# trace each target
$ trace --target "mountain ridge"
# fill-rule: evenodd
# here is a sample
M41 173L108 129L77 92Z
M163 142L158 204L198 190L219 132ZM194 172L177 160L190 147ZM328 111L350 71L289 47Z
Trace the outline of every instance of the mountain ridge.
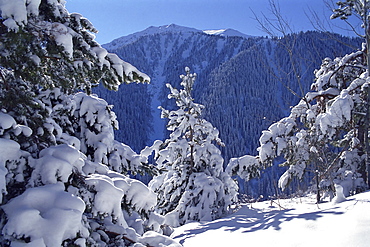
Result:
M225 37L230 37L234 36L237 37L250 38L254 38L257 36L248 35L241 32L237 30L230 28L226 28L228 29L208 30L203 30L204 33L211 35L217 35Z
M248 35L240 32L234 29L229 28L225 29L219 29L211 30L213 29L201 30L189 27L182 26L174 24L168 24L170 25L155 26L151 26L141 31L136 32L128 35L117 38L110 42L102 45L102 46L108 50L113 50L125 45L127 45L135 42L142 37L150 35L170 33L202 33L210 35L218 35L224 37L233 37L231 36L246 38L251 38L256 36Z

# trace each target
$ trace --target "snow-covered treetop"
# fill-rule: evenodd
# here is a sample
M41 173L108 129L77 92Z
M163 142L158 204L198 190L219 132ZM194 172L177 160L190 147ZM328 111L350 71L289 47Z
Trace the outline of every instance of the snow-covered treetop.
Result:
M199 104L194 103L191 94L196 77L196 73L190 73L190 70L187 66L185 69L186 75L181 75L180 78L182 79L181 86L184 88L180 90L173 88L171 84L165 85L170 89L171 93L167 96L170 100L172 98L176 100L176 104L180 109L176 111L169 111L159 107L162 111L162 118L169 118L168 130L173 130L176 128L183 129L183 130L172 133L172 138L176 138L180 136L180 132L184 131L186 132L188 128L194 129L194 127L197 123L196 117L198 119L204 106ZM185 125L179 124L182 120L182 119L188 123Z
M13 70L16 76L46 88L51 88L60 86L66 89L84 89L88 90L93 86L101 81L106 87L116 90L121 83L138 82L148 82L149 78L134 67L118 58L118 56L109 53L94 40L97 31L91 23L80 14L74 13L70 14L66 9L64 0L29 0L25 1L19 0L14 1L0 0L1 23L2 33L1 31L0 62L3 67Z
M370 6L370 2L367 0L348 0L344 1L339 1L337 2L338 8L333 10L335 11L334 12L330 19L340 18L344 20L348 19L348 17L352 15L353 11L362 17L368 15L369 8Z
M197 156L201 156L200 153L201 153L200 149L214 149L215 147L212 142L215 142L220 145L224 145L219 137L219 131L210 123L201 117L203 105L194 103L191 94L196 77L195 73L190 73L190 69L186 66L185 70L186 74L179 77L182 79L181 86L184 88L179 90L173 87L169 84L166 86L172 91L168 96L169 100L172 98L176 100L176 104L179 109L172 111L166 110L161 107L159 107L162 111L162 118L168 118L169 120L167 127L168 131L172 131L170 138L165 141L165 145L171 146L175 145L170 143L176 143L176 149L184 149L191 153L191 163L197 164ZM198 150L198 154L194 155L197 151L198 147L203 147ZM186 149L191 149L190 151Z
M333 13L330 18L333 19L339 18L345 21L353 32L357 35L365 39L369 50L370 40L370 32L369 28L370 22L370 0L346 0L344 1L339 1L335 3L338 7L333 9ZM362 22L361 25L351 23L347 18L351 16L355 16L356 21L360 20ZM357 27L363 28L364 33ZM369 51L366 52L369 53Z

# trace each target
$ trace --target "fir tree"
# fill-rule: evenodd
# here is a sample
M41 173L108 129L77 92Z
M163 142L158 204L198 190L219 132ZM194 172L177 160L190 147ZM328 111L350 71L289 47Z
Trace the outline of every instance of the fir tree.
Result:
M189 221L210 220L220 217L228 212L230 205L236 198L236 185L233 181L223 170L223 159L220 151L214 144L223 145L218 136L220 132L208 122L202 118L201 113L204 106L194 103L191 94L196 77L196 74L191 74L189 68L185 68L186 74L181 76L183 89L179 90L174 88L169 84L166 85L171 91L168 97L175 99L178 110L169 111L162 108L162 116L169 119L167 129L171 131L170 138L163 143L157 154L156 161L159 169L165 170L164 173L153 178L149 185L158 195L158 202L157 209L159 213L166 215L170 218L175 219L174 224L183 224Z
M247 156L231 161L227 169L230 174L236 174L246 179L259 175L258 169L263 169L272 165L282 157L286 160L278 165L289 167L279 179L279 187L285 189L295 177L301 180L307 175L314 178L314 188L317 192L317 201L321 200L320 190L335 194L335 185L341 185L346 196L364 189L364 179L360 176L365 156L360 154L363 148L357 134L363 125L363 114L366 104L365 95L367 73L364 65L364 51L359 51L334 60L328 58L324 59L321 68L315 71L315 83L311 84L312 92L308 92L298 104L292 108L290 115L271 125L267 130L263 131L259 139L258 156L253 158Z
M3 246L24 245L43 246L112 246L151 245L153 241L161 242L165 245L179 246L175 241L150 231L147 238L144 232L158 223L152 220L149 226L148 221L157 200L155 195L146 185L121 173L137 172L146 161L146 157L137 154L129 147L114 140L113 130L117 125L114 113L106 102L95 95L89 95L92 86L100 82L110 89L117 89L120 83L149 80L147 76L108 52L95 42L92 33L96 31L88 20L77 14L70 14L65 8L63 0L47 0L9 1L0 1L1 24L0 41L0 73L2 82L0 86L0 188L1 219L0 224L1 232L0 241ZM78 92L83 89L88 93Z
M33 130L33 134L21 146L31 152L37 152L50 145L56 145L56 141L49 137L53 134L44 125L49 114L38 98L41 91L49 89L58 88L64 93L71 94L81 89L90 94L92 87L100 83L110 89L117 90L120 84L135 81L148 81L148 77L129 64L121 60L114 54L110 54L94 40L94 35L97 31L90 22L79 14L70 14L65 8L63 0L48 1L44 0L40 1L31 0L26 2L22 1L0 1L1 16L0 23L1 27L0 38L0 67L1 71L0 100L3 110L10 113L20 123L25 124ZM40 130L42 135L37 134Z
M334 9L333 19L338 18L347 21L349 15L356 15L362 22L364 29L364 34L357 34L366 40L362 50L333 59L325 58L322 63L321 68L315 71L315 82L311 86L312 91L307 93L296 106L291 109L290 115L273 124L263 132L259 140L259 156L249 159L243 158L250 161L242 168L237 161L230 162L228 170L232 174L238 174L242 176L246 174L258 175L258 167L263 169L271 165L281 157L285 159L280 165L289 167L280 178L278 187L285 189L295 177L301 180L307 175L314 179L313 187L317 194L318 203L321 198L320 189L332 194L336 192L336 188L342 188L346 196L361 191L366 187L364 182L368 181L369 171L369 150L368 137L370 92L368 83L370 31L369 26L369 1L353 0L337 2L338 8Z
M367 67L368 74L370 70L370 3L368 0L347 0L345 1L339 1L336 3L337 7L333 9L333 13L331 19L339 18L345 21L354 33L361 37L365 40L365 44L366 48L362 50L366 56L366 61L362 64ZM369 136L370 114L370 86L364 86L363 96L365 103L365 110L361 113L364 113L363 124L359 127L358 136L363 150L359 151L367 156L367 158L364 162L362 171L363 177L368 187L370 187L370 153ZM351 22L347 20L349 16L354 16L362 22L360 26L364 29L359 32ZM367 77L369 76L367 73Z

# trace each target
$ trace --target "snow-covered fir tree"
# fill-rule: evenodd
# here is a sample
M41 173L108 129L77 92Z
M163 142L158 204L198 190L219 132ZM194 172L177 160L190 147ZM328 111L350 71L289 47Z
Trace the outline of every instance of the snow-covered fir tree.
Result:
M281 165L289 166L288 170L282 175L279 181L279 187L285 189L291 180L295 177L301 179L308 170L314 176L320 189L334 191L335 183L344 186L346 196L364 188L364 184L360 172L363 166L364 156L360 154L361 146L358 137L359 127L364 124L359 115L363 110L364 102L361 86L366 82L360 79L365 74L364 63L364 55L362 51L358 51L342 58L338 58L333 61L328 58L324 59L323 64L319 70L315 71L316 81L312 86L313 92L309 92L292 110L289 116L270 126L268 130L264 131L260 138L259 157L260 161L265 164L271 164L272 160L283 154L286 161Z
M90 22L79 14L74 13L70 14L64 7L64 1L31 1L26 3L21 1L0 1L2 30L1 35L0 57L2 80L2 94L0 99L2 103L2 108L14 116L19 123L26 123L33 130L33 134L21 145L31 152L38 151L46 146L55 144L55 140L49 138L50 132L42 125L48 114L36 98L42 90L51 89L57 87L64 93L72 93L79 89L85 90L87 93L91 92L91 87L100 82L110 89L118 89L119 84L139 80L144 81L149 79L131 65L121 60L114 54L109 53L94 40L94 35L97 31ZM44 133L38 135L38 130Z
M308 92L291 111L290 115L271 125L267 130L263 131L259 140L258 157L247 156L232 160L227 169L230 174L237 174L247 179L259 174L258 169L263 169L271 165L281 157L285 160L280 165L289 167L280 178L278 187L285 189L294 178L302 180L306 175L314 179L313 186L317 193L317 199L318 203L321 197L320 190L327 192L332 196L338 187L347 196L363 190L367 187L365 183L368 179L369 174L367 160L368 152L369 82L368 75L369 55L368 51L369 43L368 15L369 11L368 1L348 1L337 3L339 8L334 10L333 19L338 17L345 19L354 12L360 16L366 29L364 37L366 42L361 50L333 59L325 58L322 63L321 68L315 71L315 81L311 86L312 92Z
M317 189L334 192L335 183L341 185L344 189L344 194L348 195L364 188L363 170L365 157L362 151L364 147L359 140L359 134L364 122L362 115L366 112L365 90L367 86L367 73L364 64L365 55L363 51L359 51L334 60L328 58L324 59L321 68L315 72L316 78L312 86L313 92L309 92L297 105L292 108L290 115L271 125L267 130L263 131L259 140L258 157L245 156L237 159L232 159L227 169L230 174L237 174L246 179L259 175L259 169L263 169L274 164L275 159L280 161L279 157L284 157L285 161L279 165L288 166L287 171L282 175L279 181L279 187L285 189L295 177L302 180L305 174L315 178Z
M235 202L237 193L237 186L228 174L224 172L223 165L223 159L220 151L214 144L223 145L218 136L219 131L203 118L201 114L203 106L194 102L191 94L196 77L196 74L190 73L190 69L185 67L186 75L181 75L182 82L181 83L182 89L178 90L174 88L169 84L166 85L171 91L168 97L176 100L177 110L170 111L162 108L162 117L169 119L167 127L170 132L170 138L164 141L159 147L156 154L156 161L159 170L165 170L162 174L153 178L148 185L158 196L158 203L156 208L159 213L165 215L167 223L173 226L180 225L190 221L208 220L212 220L220 217L228 212L232 203Z
M370 68L370 2L367 0L347 0L337 2L337 8L334 8L331 18L332 19L340 18L341 20L345 20L348 25L354 33L365 40L365 44L366 48L363 49L366 56L366 67L369 74ZM365 117L359 130L358 136L362 146L361 152L367 156L364 166L362 170L363 177L368 187L370 187L370 155L369 134L368 136L370 122L369 118L370 114L370 87L365 87L364 94L366 98L364 98L365 104L366 109L362 112ZM348 16L354 16L363 23L360 27L364 29L360 31L358 30L348 21Z
M63 0L32 0L28 1L0 1L1 23L0 44L0 74L0 174L1 232L0 241L3 246L135 246L162 245L181 246L169 238L149 230L160 230L161 218L152 212L157 201L156 195L144 184L125 175L141 171L147 158L136 153L129 147L114 140L113 130L117 125L114 113L106 102L95 95L90 95L91 87L100 82L109 89L117 89L121 83L150 81L148 77L129 64L109 53L96 42L92 33L96 31L89 21L78 14L71 14L67 11Z

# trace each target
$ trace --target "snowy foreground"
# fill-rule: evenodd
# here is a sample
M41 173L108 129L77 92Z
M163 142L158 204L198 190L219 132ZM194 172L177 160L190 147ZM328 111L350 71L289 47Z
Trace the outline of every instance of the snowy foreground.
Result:
M324 203L317 206L314 197L295 198L276 201L272 203L268 201L242 205L238 211L227 217L210 222L200 223L190 223L176 229L172 235L173 238L181 243L185 247L212 246L212 247L257 245L260 246L333 246L337 247L346 246L370 246L370 191L347 198L344 202L335 204L330 202Z

